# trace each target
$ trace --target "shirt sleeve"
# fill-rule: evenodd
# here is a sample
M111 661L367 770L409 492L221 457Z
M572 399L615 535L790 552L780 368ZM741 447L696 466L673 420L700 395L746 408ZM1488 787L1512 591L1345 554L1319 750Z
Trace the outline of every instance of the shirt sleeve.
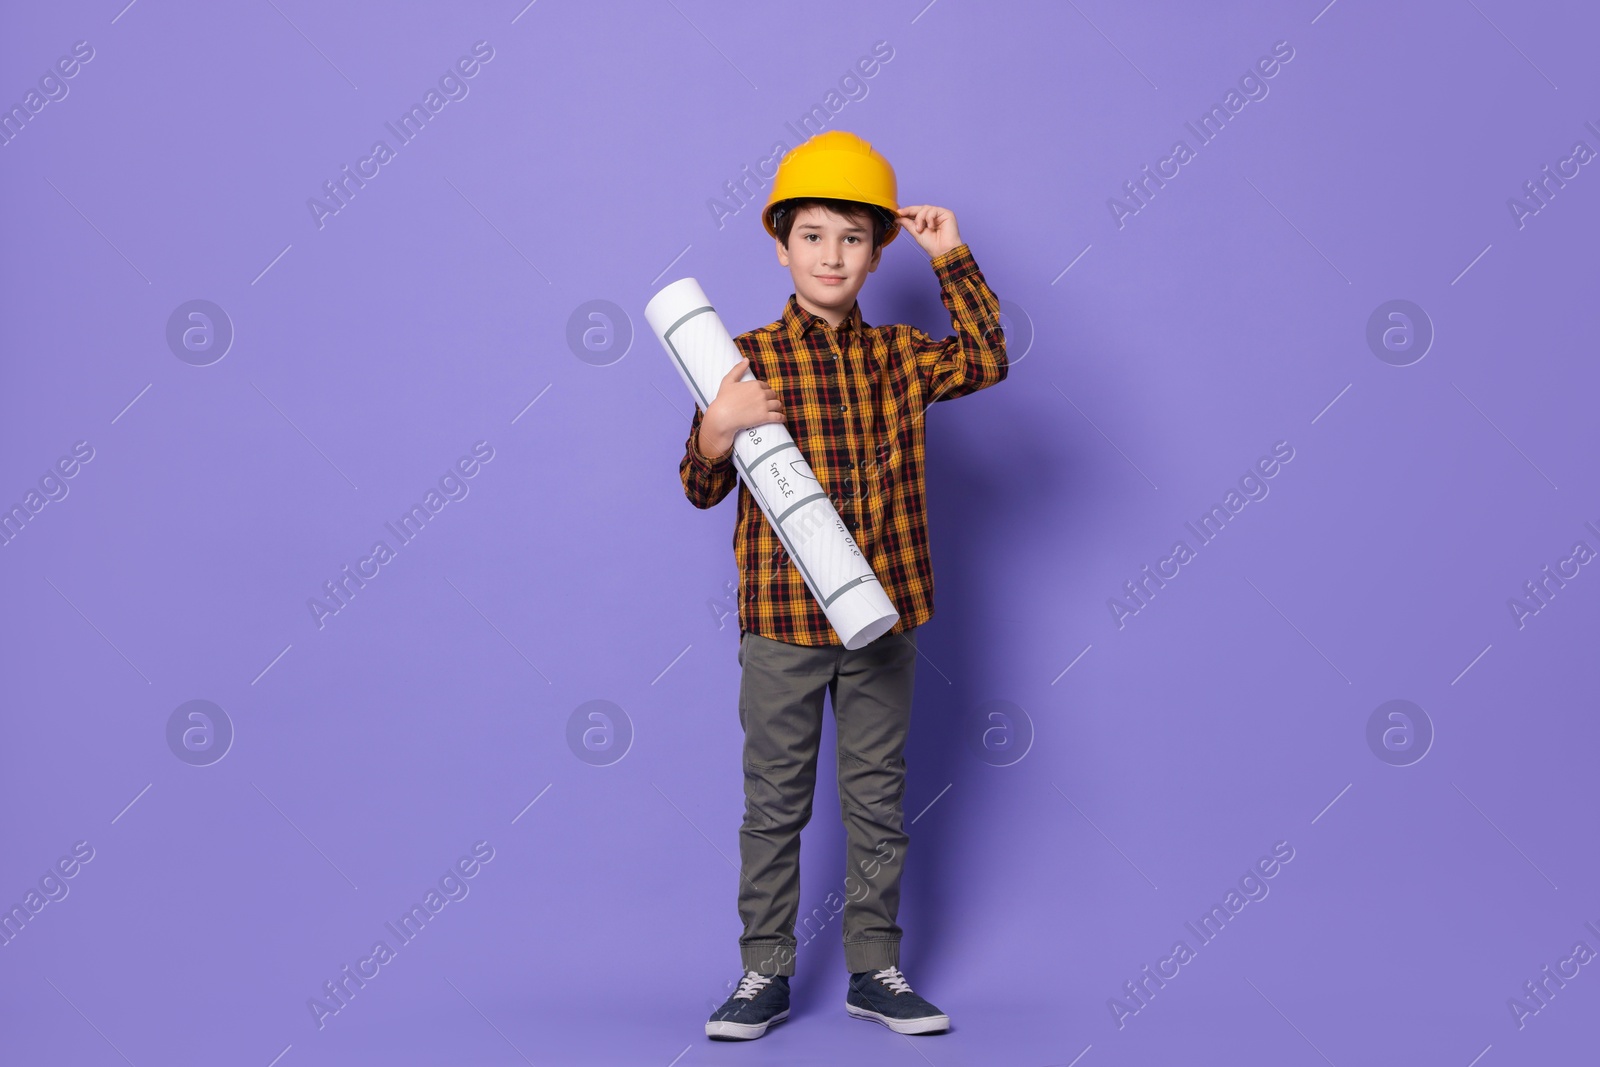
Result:
M961 397L1005 380L1008 370L1004 335L1001 329L999 299L989 287L965 242L931 260L941 287L941 300L951 315L955 333L939 341L912 327L917 370L927 404Z
M703 418L703 411L697 406L694 413L685 447L685 454L680 463L680 475L687 498L697 508L708 509L721 501L737 484L737 473L732 459L733 449L722 456L714 458L705 457L697 447L698 434Z

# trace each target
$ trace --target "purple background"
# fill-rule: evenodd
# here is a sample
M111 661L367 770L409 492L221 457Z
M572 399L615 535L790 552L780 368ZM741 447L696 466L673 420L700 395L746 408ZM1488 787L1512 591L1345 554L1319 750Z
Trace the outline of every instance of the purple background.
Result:
M0 308L0 505L16 505L78 440L95 453L0 552L5 684L3 905L16 905L78 840L95 854L0 952L4 1061L86 1064L820 1063L867 1055L880 1064L1542 1064L1596 1045L1600 975L1591 963L1519 1029L1507 1001L1581 942L1600 950L1600 874L1594 846L1598 577L1588 565L1520 628L1507 602L1600 526L1592 359L1598 178L1587 165L1520 228L1507 203L1600 125L1593 22L1556 3L1119 4L815 3L790 11L730 3L184 4L15 5L0 25L0 105L10 108L80 39L95 55L0 152L5 231ZM909 770L904 970L955 1022L944 1038L905 1038L846 1018L839 921L824 904L845 876L830 723L806 845L795 1017L754 1045L710 1043L701 1024L737 974L736 839L742 809L732 504L696 512L676 479L692 402L642 318L647 298L676 277L697 277L734 333L772 321L792 288L752 207L710 208L745 164L754 169L879 41L893 52L826 123L867 137L897 168L902 202L947 205L1006 310L1012 369L1001 386L930 411L928 475L939 611L923 632ZM479 840L495 852L426 928L319 1029L307 1004ZM1138 613L1119 627L1107 605L1280 440L1294 459ZM494 51L455 99L320 228L306 205L480 40ZM481 440L494 457L346 606L319 627L307 604ZM950 332L926 255L903 237L860 295L866 320ZM1368 319L1395 298L1418 304L1437 335L1423 359L1396 367L1367 344ZM168 720L191 699L217 704L236 735L222 760L195 767L168 745ZM194 298L216 303L236 333L224 357L196 367L167 344L168 321ZM1394 698L1419 705L1436 736L1421 760L1397 767L1367 742L1369 718ZM1281 840L1295 855L1210 945L1186 929ZM1210 145L1186 130L1281 40L1295 52ZM1196 156L1120 228L1107 203L1183 136ZM1183 937L1196 956L1120 1028L1107 1002ZM586 763L567 728L588 701L611 701L612 747ZM573 318L600 331L598 351L568 343Z

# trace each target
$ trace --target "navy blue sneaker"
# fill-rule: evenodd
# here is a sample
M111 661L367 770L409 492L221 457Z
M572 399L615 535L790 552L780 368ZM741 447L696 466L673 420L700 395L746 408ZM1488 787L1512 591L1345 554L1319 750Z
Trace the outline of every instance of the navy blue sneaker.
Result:
M713 1038L749 1040L763 1036L769 1026L788 1018L790 1005L789 977L781 975L764 975L749 969L741 979L738 987L706 1023L706 1034Z
M892 966L882 970L851 973L845 1009L853 1017L876 1021L901 1034L920 1034L941 1032L950 1029L949 1017L912 990L898 967Z

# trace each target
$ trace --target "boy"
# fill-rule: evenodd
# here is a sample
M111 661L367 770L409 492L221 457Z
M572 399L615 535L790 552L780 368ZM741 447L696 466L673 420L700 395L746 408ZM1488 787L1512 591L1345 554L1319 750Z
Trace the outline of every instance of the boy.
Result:
M799 834L810 818L825 689L836 719L840 800L848 839L842 930L849 981L846 1012L907 1034L948 1031L949 1018L913 991L898 968L901 928L895 922L908 835L903 822L904 758L916 656L916 628L933 614L933 584L924 503L924 410L932 402L963 396L1005 380L1008 366L997 304L947 208L897 205L894 173L882 156L853 134L829 130L791 151L781 163L762 219L795 286L779 320L734 338L744 358L727 374L709 408L694 414L679 471L687 497L698 508L712 508L739 482L732 441L743 428L784 423L901 615L892 630L859 649L846 651L748 489L741 485L733 541L740 572L740 714L746 806L740 837L743 978L705 1026L710 1037L752 1039L788 1016L799 894ZM855 297L900 229L908 230L931 260L957 333L938 341L908 325L868 326Z

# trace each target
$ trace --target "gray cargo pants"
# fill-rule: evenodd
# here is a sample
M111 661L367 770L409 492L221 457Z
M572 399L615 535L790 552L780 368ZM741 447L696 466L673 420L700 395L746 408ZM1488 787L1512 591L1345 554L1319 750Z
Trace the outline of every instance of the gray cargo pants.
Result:
M738 905L743 925L740 948L743 969L766 974L794 975L797 944L800 832L810 819L822 725L823 693L827 692L836 723L839 799L847 835L847 862L843 884L799 923L809 942L841 912L846 970L858 972L898 965L901 928L896 922L907 841L902 809L905 781L904 751L910 719L917 651L915 627L900 634L887 634L859 649L800 646L742 631L738 656L741 669L739 716L744 731L743 766L746 806L740 834L741 876Z

